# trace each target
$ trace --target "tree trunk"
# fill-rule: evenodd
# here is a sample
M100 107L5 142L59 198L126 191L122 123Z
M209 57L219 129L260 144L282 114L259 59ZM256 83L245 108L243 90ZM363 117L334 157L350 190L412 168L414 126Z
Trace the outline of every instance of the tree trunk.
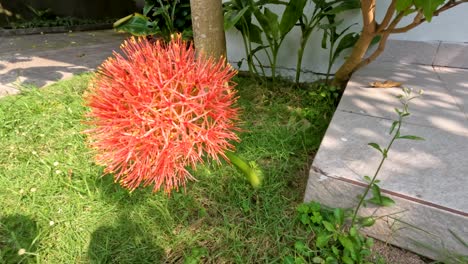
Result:
M362 61L372 41L375 36L374 34L367 34L363 32L360 36L353 49L351 54L344 63L338 70L335 74L334 78L331 85L338 87L344 87L350 78L352 73L356 70Z
M224 21L222 5L222 0L190 0L193 32L194 36L194 43L198 56L202 55L218 59L222 57L226 58L226 44L224 28Z
M332 85L343 88L346 84L353 73L361 62L365 55L373 39L376 35L377 29L377 24L375 20L375 10L376 0L361 0L361 9L363 21L363 29L360 36L353 49L351 55L347 58L345 62L338 70L335 74L335 77L332 83Z

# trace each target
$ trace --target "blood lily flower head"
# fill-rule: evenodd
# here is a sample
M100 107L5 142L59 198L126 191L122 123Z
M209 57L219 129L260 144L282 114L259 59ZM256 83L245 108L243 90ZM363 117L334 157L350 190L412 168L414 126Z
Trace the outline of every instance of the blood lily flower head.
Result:
M166 193L185 185L187 179L194 179L187 169L205 161L205 157L219 161L220 157L226 159L225 152L235 149L230 142L240 140L235 133L238 129L237 124L239 111L235 104L237 98L231 78L237 73L223 60L197 58L193 46L181 40L181 36L175 36L170 43L157 42L153 43L143 38L131 38L121 45L122 54L116 53L102 64L93 80L85 97L86 103L90 109L87 115L91 129L84 131L88 136L90 145L96 152L96 163L105 166L105 172L114 174L116 180L123 186L131 190L141 186L153 185L154 192L163 188Z

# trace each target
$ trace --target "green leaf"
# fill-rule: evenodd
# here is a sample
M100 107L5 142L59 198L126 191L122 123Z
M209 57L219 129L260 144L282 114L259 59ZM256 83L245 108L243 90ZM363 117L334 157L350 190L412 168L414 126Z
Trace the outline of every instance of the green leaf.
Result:
M365 242L367 247L370 248L372 248L374 246L374 242L373 238L368 237L366 240L366 242Z
M348 264L354 264L354 261L348 256L343 256L342 259L343 263Z
M413 5L413 0L397 0L395 7L395 9L399 12L401 12L405 10L411 6Z
M360 1L358 0L345 0L347 1L343 1L338 5L334 7L329 11L325 12L325 14L330 15L334 15L347 11L355 9L359 9L361 6Z
M381 191L378 185L377 184L373 184L371 188L371 189L373 196L373 197L367 200L366 201L370 203L382 206L390 206L396 203L390 198L385 196L382 196Z
M331 249L332 247L332 252L337 256L339 256L340 252L336 246L332 246Z
M397 125L398 125L399 121L394 121L392 124L390 131L389 135L390 134L392 134Z
M396 203L392 199L386 196L381 196L380 199L378 199L375 197L372 198L367 200L369 203L375 204L380 206L384 206L389 207L387 206L392 206Z
M320 212L321 210L321 204L317 202L312 202L308 204L308 205L310 209L310 211L315 212Z
M139 13L133 14L118 20L113 25L116 30L122 32L127 32L133 35L138 36L142 36L153 35L161 31L155 22L151 22L149 18Z
M363 177L366 182L370 183L371 182L371 178L368 176L366 175Z
M380 205L388 207L389 206L393 206L395 203L395 201L389 197L385 196L383 196L381 197L382 201L382 204Z
M305 225L310 224L310 219L308 215L306 214L302 214L300 217L300 221Z
M301 204L297 207L297 211L301 213L307 213L309 210L309 206L307 204L303 203Z
M398 139L402 139L417 140L426 140L423 138L418 136L410 135L402 135L404 136L399 136Z
M354 246L352 241L346 236L340 235L338 238L339 241L343 247L351 252L354 251Z
M229 10L225 13L224 18L224 27L225 31L229 30L236 25L239 21L249 9L249 6L247 6L240 10Z
M369 227L375 224L375 219L372 217L365 217L360 220L360 225L364 227Z
M414 2L415 6L421 9L422 9L423 13L425 17L428 22L431 22L434 11L436 11L438 7L439 6L445 2L445 0L414 0Z
M334 211L334 216L335 220L338 225L342 225L344 222L344 210L340 208L335 208Z
M332 235L326 233L322 233L318 235L316 241L316 246L319 248L324 248L328 243Z
M322 41L321 42L321 46L323 49L327 49L328 34L327 30L324 30L323 33Z
M356 237L358 233L357 232L356 228L354 226L350 228L349 233L351 237Z
M320 24L317 26L321 29L327 30L328 29L333 29L337 27L342 24L344 20L340 20L338 21L333 23L327 24Z
M307 2L307 0L295 0L293 1L289 1L284 12L283 13L279 26L280 32L282 37L283 37L296 25L297 21L301 18L303 14L304 8Z
M310 218L310 220L314 223L318 224L318 223L322 222L323 218L319 212L313 212L313 214Z
M269 41L276 41L280 39L280 33L279 28L278 15L273 12L269 9L268 8L264 8L264 13L263 13L257 8L255 8L254 14L262 29Z
M156 4L152 4L148 1L145 1L145 4L143 8L143 15L145 16L149 15L148 14L152 9L155 5Z
M368 249L363 249L362 251L361 249L360 255L366 257L371 255L372 253L373 252Z
M312 263L319 263L319 264L324 262L324 260L320 257L317 256L312 259Z
M262 32L261 28L254 24L250 24L249 27L249 37L251 42L262 45L263 43L261 36Z
M349 33L342 37L335 50L334 53L332 60L335 61L341 53L343 51L350 48L354 47L360 36L358 33Z
M382 37L381 35L376 35L378 36L375 36L372 40L370 45L372 46L378 44L380 41Z
M381 198L381 192L380 188L377 184L373 184L371 187L371 190L374 197L377 198L380 202Z
M284 256L283 263L284 264L295 264L295 260L294 260L295 258L291 256L286 256L285 258Z
M374 148L379 151L379 152L383 154L383 150L381 149L380 145L379 145L376 143L368 143L368 145Z
M336 230L336 229L334 225L327 221L322 221L323 226L324 224L325 229L331 232L337 231Z
M334 257L332 256L328 256L326 259L325 263L328 264L339 264L338 260Z
M304 243L305 242L300 241L296 241L294 245L295 249L300 252L301 252L305 251L307 247Z

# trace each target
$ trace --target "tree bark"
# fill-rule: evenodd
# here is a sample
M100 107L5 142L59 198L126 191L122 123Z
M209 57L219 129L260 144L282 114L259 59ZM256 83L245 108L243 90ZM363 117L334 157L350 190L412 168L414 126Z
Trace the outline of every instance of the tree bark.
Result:
M335 74L335 77L331 84L338 87L344 87L349 79L351 75L356 69L363 59L373 39L376 35L377 29L377 24L375 20L375 0L361 0L361 8L363 20L363 29L360 36L353 49L351 54L342 66L338 70Z
M413 6L411 4L408 9L402 12L396 12L396 6L397 0L392 0L380 25L375 20L375 10L376 0L361 0L361 7L363 22L363 30L360 37L353 48L351 55L338 70L335 75L332 85L342 88L343 89L354 71L368 64L377 58L383 51L387 40L390 34L406 32L426 21L426 19L421 10L417 11L413 21L407 25L399 28L396 27L405 15L405 12ZM468 0L450 0L433 12L433 16L437 16L441 13L463 3L468 3ZM382 37L378 48L375 52L365 59L364 57L372 41L377 35Z
M190 0L193 32L195 49L196 47L197 56L203 56L212 57L218 59L226 57L226 44L224 28L224 21L222 4L222 0Z

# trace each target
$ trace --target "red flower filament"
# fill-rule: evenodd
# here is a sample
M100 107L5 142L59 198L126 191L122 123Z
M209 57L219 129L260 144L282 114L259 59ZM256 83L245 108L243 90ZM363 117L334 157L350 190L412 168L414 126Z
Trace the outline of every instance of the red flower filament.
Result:
M195 168L196 164L204 162L204 156L219 161L219 157L227 159L224 152L235 148L228 142L240 140L236 135L238 116L238 109L234 105L237 99L231 79L236 73L224 60L216 61L212 59L196 58L193 47L182 41L179 35L167 44L159 42L152 43L144 38L126 40L121 48L123 55L116 53L102 64L90 85L86 100L90 110L88 114L91 129L84 131L88 136L91 147L96 150L96 163L105 166L105 173L113 173L116 181L131 191L140 186L154 185L152 190L157 191L162 187L166 193L185 185L187 179L194 179L188 171L188 167Z

